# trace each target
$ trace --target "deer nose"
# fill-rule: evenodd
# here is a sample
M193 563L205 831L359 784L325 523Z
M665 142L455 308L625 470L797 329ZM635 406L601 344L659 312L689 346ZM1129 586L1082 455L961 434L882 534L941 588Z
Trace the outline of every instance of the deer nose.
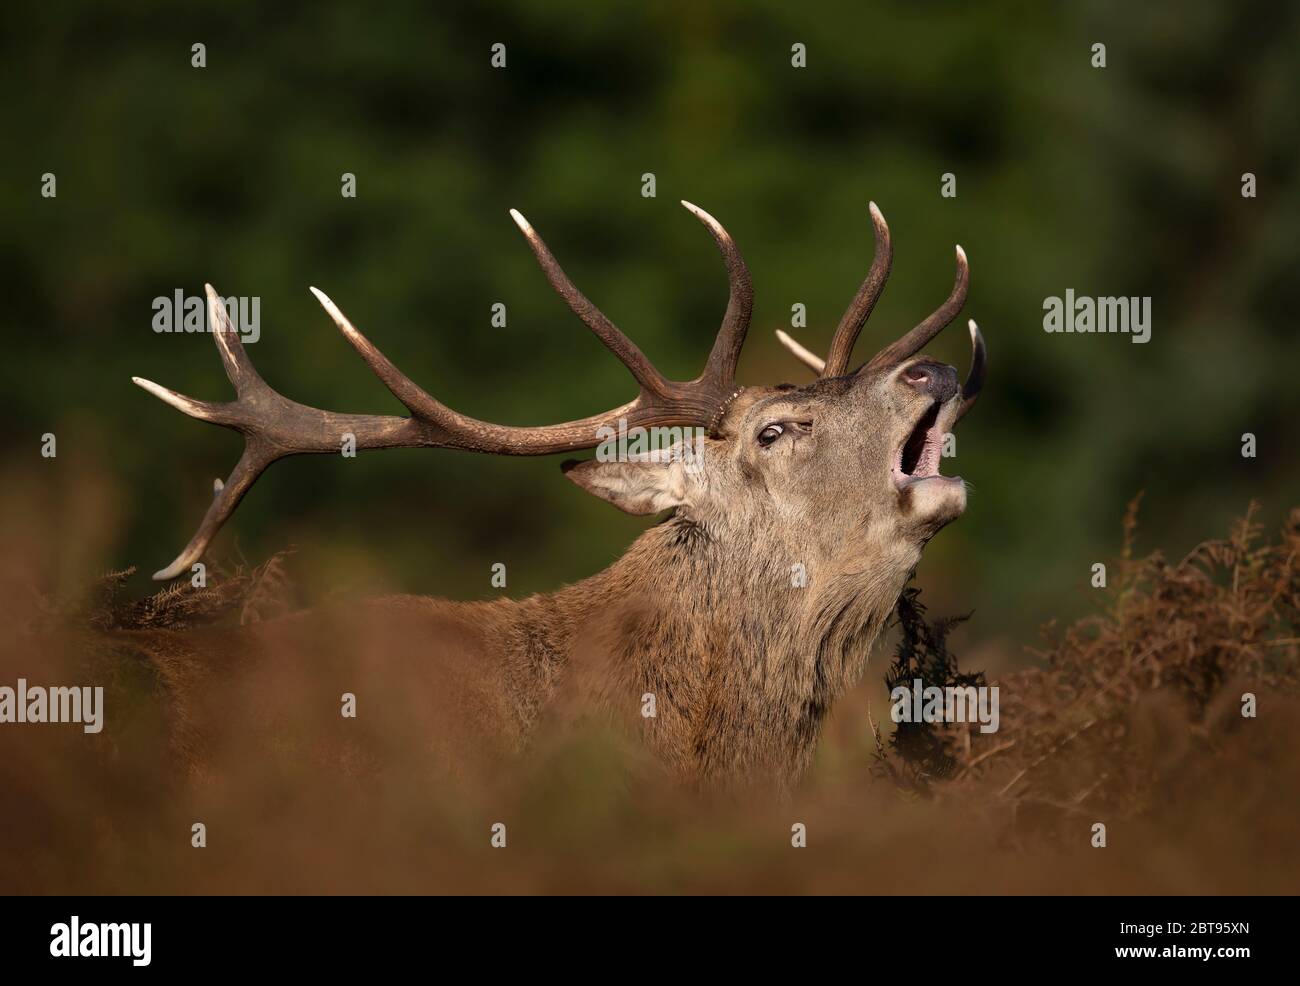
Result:
M958 391L957 373L954 367L929 361L921 361L905 367L900 376L901 380L929 397L942 403L952 398Z

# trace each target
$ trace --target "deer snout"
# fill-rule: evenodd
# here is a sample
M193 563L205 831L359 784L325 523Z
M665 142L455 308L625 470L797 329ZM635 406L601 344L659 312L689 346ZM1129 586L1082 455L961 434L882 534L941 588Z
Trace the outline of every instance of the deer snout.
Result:
M900 380L939 403L945 403L958 393L958 379L956 369L952 366L929 361L919 361L904 368L900 374Z

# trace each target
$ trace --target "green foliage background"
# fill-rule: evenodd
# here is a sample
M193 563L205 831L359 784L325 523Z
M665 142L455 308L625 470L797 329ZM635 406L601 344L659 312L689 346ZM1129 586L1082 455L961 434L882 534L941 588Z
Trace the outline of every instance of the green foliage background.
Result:
M1145 488L1143 540L1175 550L1194 544L1258 497L1270 524L1295 500L1298 336L1293 315L1300 212L1300 21L1295 3L726 3L594 4L558 0L448 6L413 4L28 4L6 8L0 64L6 149L1 158L5 461L25 477L92 460L122 491L106 565L160 568L191 535L216 476L225 476L238 456L239 436L190 421L129 384L134 373L198 397L224 400L229 392L210 338L153 333L151 299L211 281L222 294L262 297L262 339L250 351L263 376L288 397L338 410L399 412L306 291L318 285L416 381L463 412L518 425L581 416L628 399L632 381L553 295L505 211L516 206L531 219L579 285L670 375L688 378L702 365L725 300L725 276L711 241L676 200L695 201L726 223L754 271L758 303L741 382L806 379L772 337L800 301L811 317L800 338L820 350L872 259L867 201L880 202L895 235L895 274L859 347L862 358L934 309L950 287L953 242L970 252L973 278L969 309L990 340L991 381L979 408L961 427L955 467L975 487L967 515L931 544L920 573L933 611L976 610L966 634L1015 634L1087 606L1089 565L1115 552L1124 502ZM215 547L256 561L297 542L299 567L330 588L376 572L396 588L471 599L489 595L489 564L507 562L512 594L551 588L604 567L643 527L562 480L555 461L414 450L281 461L259 482ZM1065 292L1153 296L1153 342L1044 334L1043 298ZM968 341L957 326L931 350L964 368ZM60 459L40 460L39 435L58 433ZM489 306L507 303L509 328L490 327ZM507 44L508 69L489 67L492 43ZM358 175L358 198L339 196L341 173ZM941 173L956 173L958 198L940 198ZM792 43L807 44L808 68L790 67ZM1090 45L1107 44L1108 67L1090 67ZM1245 431L1258 435L1259 458L1240 456ZM208 68L190 67L192 43L207 45ZM1245 171L1258 175L1258 199L1240 196ZM38 194L45 171L57 174L58 198ZM657 175L658 198L640 196L642 173Z

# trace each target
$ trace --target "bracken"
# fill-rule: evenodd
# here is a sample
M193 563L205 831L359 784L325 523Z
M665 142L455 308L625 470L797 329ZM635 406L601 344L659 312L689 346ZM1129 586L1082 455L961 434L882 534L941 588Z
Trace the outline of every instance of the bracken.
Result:
M1269 731L1263 719L1300 696L1297 625L1300 608L1300 508L1293 509L1277 540L1263 543L1254 502L1225 538L1204 542L1174 564L1157 552L1135 560L1132 551L1140 495L1128 505L1116 580L1106 589L1103 610L1060 631L1050 623L1043 632L1048 645L1034 652L1041 666L1005 675L994 682L1001 690L1001 729L989 736L968 724L910 723L896 731L887 749L877 730L877 770L906 789L944 798L983 798L1010 810L1020 833L1054 832L1082 817L1133 817L1192 792L1209 771L1221 777L1247 758L1258 768L1259 737ZM985 684L983 674L961 674L947 646L947 633L958 620L927 621L914 588L903 595L896 614L902 635L897 657L886 680L889 687L918 675L930 685Z

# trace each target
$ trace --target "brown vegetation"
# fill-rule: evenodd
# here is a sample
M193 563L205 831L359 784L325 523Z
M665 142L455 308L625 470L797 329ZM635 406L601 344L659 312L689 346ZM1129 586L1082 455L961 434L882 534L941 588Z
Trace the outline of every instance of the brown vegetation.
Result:
M294 605L284 559L215 579L209 590L171 589L132 604L110 602L123 573L108 577L86 601L56 604L39 595L6 629L0 654L0 685L18 678L103 682L109 694L112 728L91 736L75 726L0 727L0 888L12 892L537 892L1289 892L1300 873L1294 817L1300 777L1294 754L1300 734L1298 639L1300 511L1269 541L1250 512L1225 539L1205 542L1178 563L1132 556L1134 507L1101 613L1049 635L1036 667L1000 676L1001 728L989 736L967 727L901 727L890 737L878 670L837 711L810 778L788 802L717 800L682 793L610 723L581 721L550 731L518 760L473 774L430 760L420 719L402 715L288 724L264 692L227 690L223 700L240 706L263 702L257 731L235 731L204 747L194 770L167 752L181 711L167 705L168 682L142 659L141 639L184 640L187 634L259 621ZM900 644L890 680L920 672L935 682L965 675L947 650L948 624L929 622L911 590L899 604ZM277 687L337 698L297 660ZM506 823L508 848L490 848L489 826ZM789 847L794 822L808 825L808 849ZM207 825L208 848L190 848L190 826ZM1096 821L1107 824L1107 849L1088 844ZM331 634L323 634L315 660L328 668ZM1247 691L1258 698L1257 718L1240 714Z
M1297 624L1300 603L1300 509L1293 511L1277 541L1265 542L1252 505L1227 538L1205 541L1175 564L1158 552L1139 559L1131 557L1139 498L1133 501L1125 518L1123 550L1102 612L1060 631L1048 626L1046 646L1034 652L1041 665L1001 677L1001 729L989 736L968 725L905 726L892 737L893 752L879 751L880 770L900 784L947 799L983 799L1012 810L1020 832L1047 827L1058 837L1086 822L1149 816L1198 798L1202 790L1234 791L1233 777L1265 803L1246 804L1247 791L1231 795L1246 820L1267 807L1266 787L1251 787L1263 770L1295 773L1281 729L1300 697ZM912 591L899 604L902 641L891 677L905 676L922 667L939 683L982 683L982 676L959 675L946 647L948 622L927 623ZM1242 716L1248 693L1260 709L1256 718Z

